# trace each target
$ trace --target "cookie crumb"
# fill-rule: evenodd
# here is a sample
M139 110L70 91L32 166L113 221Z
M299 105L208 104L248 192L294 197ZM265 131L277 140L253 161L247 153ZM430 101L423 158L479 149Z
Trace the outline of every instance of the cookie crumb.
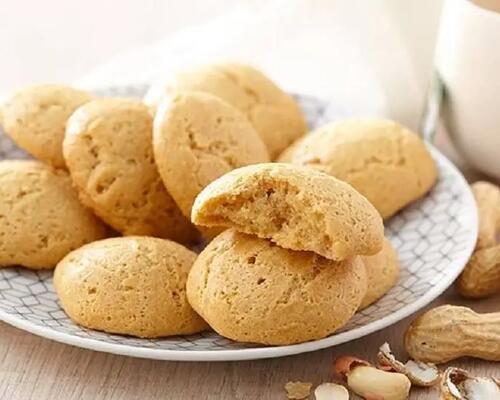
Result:
M309 397L312 385L312 383L306 382L302 382L298 381L296 382L287 382L285 385L285 389L287 393L287 398L290 399L297 399L295 400L305 399Z

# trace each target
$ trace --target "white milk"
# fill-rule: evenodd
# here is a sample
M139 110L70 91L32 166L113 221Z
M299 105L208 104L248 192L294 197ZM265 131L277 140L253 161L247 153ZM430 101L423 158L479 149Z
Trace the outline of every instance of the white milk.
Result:
M436 56L436 65L446 87L446 94L443 111L444 119L454 143L466 159L477 169L500 180L500 0L446 0L443 11Z

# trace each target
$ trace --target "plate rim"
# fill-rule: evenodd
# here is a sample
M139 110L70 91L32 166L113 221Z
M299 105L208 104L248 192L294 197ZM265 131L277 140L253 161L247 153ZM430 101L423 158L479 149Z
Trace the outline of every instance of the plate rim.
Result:
M0 320L20 329L45 338L69 345L87 349L120 355L159 360L178 361L236 361L282 357L315 351L352 341L390 326L415 313L437 298L453 283L465 266L474 249L478 230L478 220L477 211L469 214L471 234L461 256L455 263L462 264L438 284L434 286L416 301L382 318L360 327L318 340L297 344L282 346L273 346L253 348L220 350L188 350L155 349L144 347L137 347L121 344L104 342L97 339L76 336L31 323L30 321L17 318L15 315L0 309ZM456 175L464 189L464 193L468 206L472 205L472 210L477 210L472 192L462 173L458 169L450 160L431 144L426 143L434 157Z

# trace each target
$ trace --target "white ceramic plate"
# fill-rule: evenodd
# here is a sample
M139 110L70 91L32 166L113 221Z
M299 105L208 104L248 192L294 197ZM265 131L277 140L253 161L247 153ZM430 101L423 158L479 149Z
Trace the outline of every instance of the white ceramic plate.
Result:
M202 361L240 360L276 357L317 350L349 341L386 327L417 311L441 294L456 278L463 268L474 247L477 233L477 215L474 200L466 182L460 173L440 152L430 147L439 169L439 179L435 187L427 196L394 217L387 223L386 232L398 252L403 267L400 281L387 295L370 307L356 314L346 326L332 336L319 340L295 345L271 347L233 342L212 332L153 340L141 339L104 333L82 328L74 324L61 309L52 285L52 273L48 271L34 272L20 268L0 268L0 319L23 330L64 343L95 350L145 358L169 360ZM337 109L320 100L306 96L296 96L307 116L311 127L317 126L340 117ZM0 159L28 157L0 132ZM146 86L107 88L98 92L108 95L142 96Z

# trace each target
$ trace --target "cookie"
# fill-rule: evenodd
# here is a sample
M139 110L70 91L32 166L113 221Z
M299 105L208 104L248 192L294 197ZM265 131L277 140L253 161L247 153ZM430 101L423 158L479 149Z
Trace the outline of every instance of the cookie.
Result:
M161 105L155 116L153 141L156 164L165 186L186 217L190 218L192 206L197 195L210 183L231 170L246 165L269 161L269 156L264 144L255 130L240 112L218 98L205 93L195 92L186 92L175 96Z
M230 229L217 236L197 258L189 274L187 284L187 296L192 307L221 335L237 341L259 343L269 345L286 345L324 338L344 326L356 311L366 291L366 270L358 256L338 263L311 252L299 252L281 248L268 241Z
M401 267L397 253L391 244L389 240L385 239L383 249L378 253L372 256L360 256L366 268L367 274L367 291L363 299L359 308L360 310L365 308L372 304L386 294L398 281Z
M148 237L119 237L91 243L69 254L57 265L54 275L54 285L63 309L73 321L85 327L112 333L123 334L146 338L195 333L206 329L207 325L193 310L187 302L185 286L188 273L196 257L195 253L172 241Z
M99 217L115 229L125 235L146 235L170 239L186 243L196 237L196 230L182 214L164 186L158 173L154 160L152 144L152 118L147 107L140 102L132 99L115 99L96 99L80 107L68 120L66 134L63 144L64 157L74 183L77 188L83 203L94 210Z
M279 161L312 167L327 173L350 184L368 199L377 209L385 220L410 203L420 198L431 189L437 178L437 168L427 148L421 139L414 133L397 123L389 120L354 119L336 122L325 126L303 137L282 154Z
M204 226L234 227L236 230L269 239L282 247L294 250L313 251L327 258L335 260L343 260L356 255L373 255L382 249L384 227L378 211L361 195L349 185L328 175L310 168L280 163L266 163L241 168L234 170L208 185L196 199L192 212L192 222Z
M272 160L276 157L295 140L304 134L307 128L303 114L294 99L279 88L261 72L250 66L241 64L225 63L204 66L177 74L172 80L161 88L153 87L145 98L145 102L154 107L164 95L168 96L177 91L200 91L209 93L222 99L242 112L249 120L260 135L266 145Z
M87 243L104 238L108 233L106 228L90 211L80 204L78 197L72 186L69 175L64 170L56 170L38 161L0 161L0 266L8 266L19 265L34 269L53 268L67 253Z
M2 117L2 124L5 131L16 143L20 147L38 159L56 167L65 167L62 151L62 143L64 138L66 123L71 114L81 105L91 100L92 96L86 92L62 85L39 85L25 88L11 95L0 107L0 113Z

